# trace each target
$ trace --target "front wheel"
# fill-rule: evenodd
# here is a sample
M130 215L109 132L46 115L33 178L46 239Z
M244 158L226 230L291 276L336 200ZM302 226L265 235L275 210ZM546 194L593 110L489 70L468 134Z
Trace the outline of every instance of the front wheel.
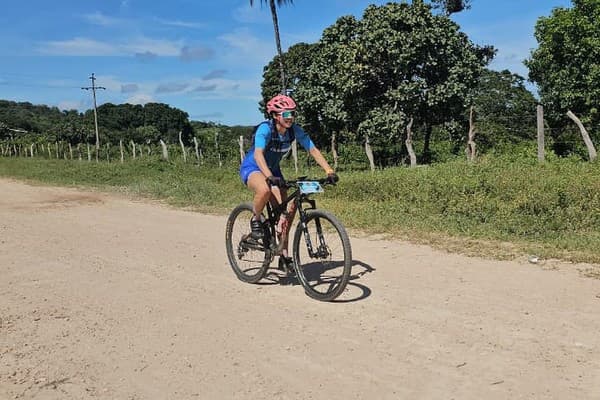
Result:
M271 260L270 255L270 250L262 244L250 240L250 221L253 215L253 208L251 203L245 203L236 207L231 213L228 219L226 227L226 248L229 261L232 268L238 278L243 281L249 283L255 283L261 280L265 275L267 271Z
M309 297L323 301L330 301L338 297L344 290L349 280L351 269L352 258L350 242L344 227L333 214L320 210L307 210L306 227L300 221L295 232L293 243L293 252L295 267L300 281ZM301 242L304 237L304 243Z

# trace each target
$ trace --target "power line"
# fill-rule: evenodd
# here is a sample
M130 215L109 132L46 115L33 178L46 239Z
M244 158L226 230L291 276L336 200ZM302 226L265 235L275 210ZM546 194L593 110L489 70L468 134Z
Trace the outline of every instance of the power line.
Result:
M93 95L94 113L95 130L96 138L96 161L98 161L100 143L99 140L98 123L97 114L96 91L97 89L102 90L106 90L106 87L96 86L95 83L96 79L93 72L89 79L93 82L91 87L82 87L81 90L92 90Z

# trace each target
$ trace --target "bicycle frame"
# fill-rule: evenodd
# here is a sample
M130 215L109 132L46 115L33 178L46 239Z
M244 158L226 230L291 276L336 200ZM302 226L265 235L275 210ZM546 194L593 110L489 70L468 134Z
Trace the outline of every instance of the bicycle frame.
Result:
M316 209L316 201L310 198L308 194L301 193L300 189L296 187L295 191L279 204L273 206L270 200L266 206L270 237L271 242L268 245L271 251L271 257L280 254L286 241L289 232L296 213L298 213L300 222L306 221L306 210ZM311 257L323 257L324 240L321 229L320 222L316 221L319 240L321 243L317 252L315 252L310 237L307 233L306 225L303 223L299 224L303 230L308 252ZM283 212L287 210L288 204L293 202L294 206L288 216L288 222L285 231L278 237L276 231L276 227ZM296 181L292 181L288 183L290 187L294 187ZM308 203L309 207L304 208L302 203Z

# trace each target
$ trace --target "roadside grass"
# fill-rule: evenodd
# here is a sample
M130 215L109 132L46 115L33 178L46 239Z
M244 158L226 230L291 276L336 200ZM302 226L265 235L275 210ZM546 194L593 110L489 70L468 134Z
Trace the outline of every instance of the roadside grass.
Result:
M472 164L464 161L454 161L415 168L398 167L375 171L340 171L341 182L318 197L318 205L335 213L345 225L356 233L379 234L465 254L500 259L509 259L534 254L543 259L557 259L576 262L600 263L600 164L585 162L579 159L559 159L553 156L540 165L531 155L512 154L508 156L489 155ZM47 184L91 188L162 200L172 205L209 213L227 214L237 203L251 200L251 196L241 183L234 165L217 168L147 158L116 163L18 158L0 158L0 176L9 177ZM318 178L322 173L316 169L305 168L300 174ZM287 163L283 173L290 178L296 175Z

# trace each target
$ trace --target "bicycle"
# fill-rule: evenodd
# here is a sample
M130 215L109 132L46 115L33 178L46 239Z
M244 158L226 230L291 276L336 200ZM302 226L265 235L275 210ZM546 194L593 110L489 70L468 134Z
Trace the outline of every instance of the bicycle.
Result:
M254 240L250 234L250 220L253 215L252 203L243 203L234 208L228 219L226 227L226 246L229 262L237 277L243 282L256 283L263 279L275 257L279 255L279 268L291 276L295 274L308 296L321 301L331 301L338 297L345 289L351 274L352 253L349 238L344 227L333 214L316 208L316 201L310 196L323 192L323 186L329 184L328 179L308 179L302 177L284 183L286 188L295 190L280 204L273 205L269 201L265 207L266 213L264 228L264 237L261 242ZM288 269L285 260L281 254L296 213L300 216L292 240L292 270ZM282 213L287 212L287 226L279 233L278 226ZM304 245L300 244L304 237Z

